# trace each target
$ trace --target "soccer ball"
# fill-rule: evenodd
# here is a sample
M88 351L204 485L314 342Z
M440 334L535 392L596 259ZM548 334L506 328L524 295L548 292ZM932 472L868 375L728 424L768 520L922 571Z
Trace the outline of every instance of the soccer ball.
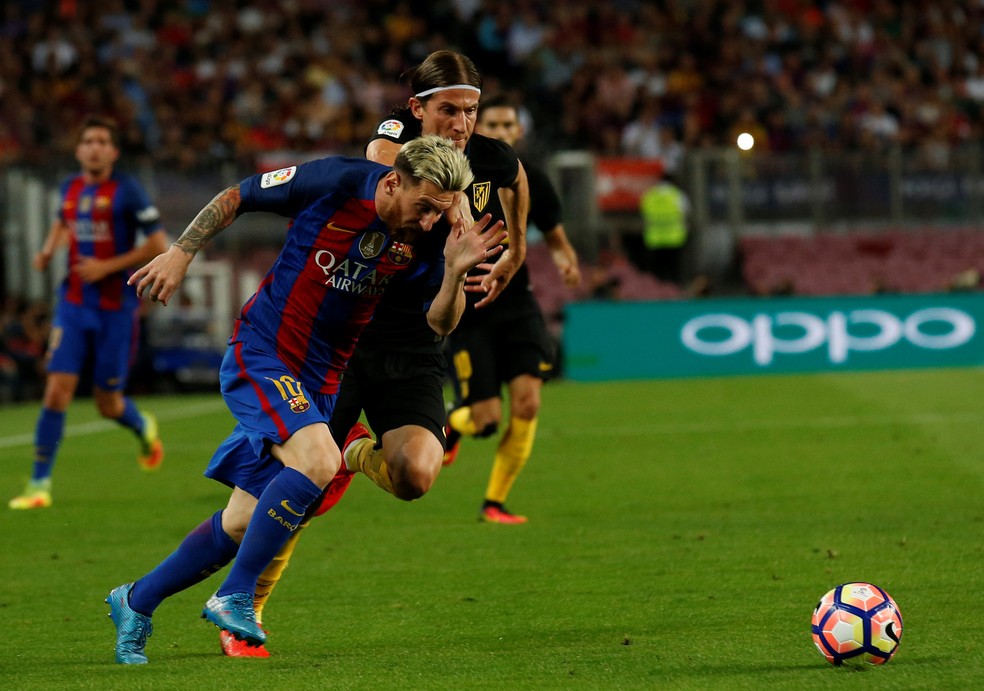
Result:
M845 663L864 662L879 666L890 660L897 650L902 634L903 626L901 613L896 603L886 591L875 585L863 582L850 582L838 586L826 593L817 604L812 614L812 633L814 642L820 652L831 664L839 666Z

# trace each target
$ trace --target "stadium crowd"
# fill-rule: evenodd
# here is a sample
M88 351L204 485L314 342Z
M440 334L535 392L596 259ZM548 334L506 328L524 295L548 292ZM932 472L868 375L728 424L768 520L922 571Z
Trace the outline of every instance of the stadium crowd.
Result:
M926 168L945 170L961 144L984 136L984 1L796 0L296 0L274 3L244 0L8 0L0 5L0 164L72 164L77 124L88 112L111 115L122 125L124 157L179 171L204 170L228 164L245 173L272 161L341 152L359 156L375 122L410 95L398 76L436 48L458 48L473 58L485 77L485 93L505 93L524 105L528 153L534 158L562 149L587 149L603 155L658 158L673 172L687 150L732 145L739 131L752 133L759 148L779 153L811 147L827 150L877 149L896 143L917 154ZM0 340L0 398L31 396L36 387L46 322L36 311L7 301ZM565 301L578 298L662 299L682 296L680 288L638 273L624 257L604 252L596 266L587 267L580 294L551 292L550 272L537 294L549 318Z
M187 168L231 161L247 165L268 150L360 153L372 124L407 96L396 77L432 50L452 46L470 54L486 77L486 92L505 91L529 105L540 149L581 148L605 154L665 158L671 169L686 148L731 144L738 131L751 132L759 145L775 151L812 146L831 148L876 147L895 141L922 152L929 163L945 166L956 143L981 134L984 93L984 3L978 1L894 2L890 0L561 0L293 0L271 4L252 0L8 0L0 9L0 162L40 162L73 149L73 125L86 112L110 113L124 124L126 154L148 156L154 163Z

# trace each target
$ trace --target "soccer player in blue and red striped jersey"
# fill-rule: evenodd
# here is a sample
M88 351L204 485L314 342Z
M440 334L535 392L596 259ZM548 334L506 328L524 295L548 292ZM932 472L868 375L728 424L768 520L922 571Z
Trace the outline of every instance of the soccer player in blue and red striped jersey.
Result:
M448 233L444 244L420 242L473 178L467 159L450 141L436 136L422 138L402 150L392 169L366 160L334 157L255 176L215 196L170 249L130 278L139 293L166 304L182 280L196 252L242 212L270 211L293 219L284 246L269 273L242 309L221 368L222 393L238 424L214 455L205 474L233 488L228 504L192 531L172 554L141 579L115 588L107 599L117 629L116 660L124 664L146 663L144 649L153 611L166 598L198 582L236 558L229 575L206 604L201 616L249 643L262 645L266 636L255 620L253 598L257 578L300 523L302 517L343 464L329 427L339 377L384 290L400 290L400 279L433 271L442 285L427 310L428 321L436 333L447 334L454 328L465 306L464 285L467 271L501 251L502 223L490 225L488 214L467 230L462 220L437 232Z
M160 224L158 212L136 179L113 169L119 155L117 126L109 118L89 117L81 127L75 155L82 171L62 184L60 212L33 264L39 270L46 270L56 249L67 244L69 272L59 292L48 350L47 375L42 408L35 430L35 455L32 476L23 494L8 502L11 509L45 508L51 505L51 476L57 450L62 439L66 410L73 399L83 366L93 360L93 398L100 414L132 430L140 441L139 464L146 470L157 470L164 455L156 421L151 414L141 412L123 392L136 346L139 302L134 288L127 285L130 268L144 264L166 248L166 235ZM146 238L138 247L138 232Z

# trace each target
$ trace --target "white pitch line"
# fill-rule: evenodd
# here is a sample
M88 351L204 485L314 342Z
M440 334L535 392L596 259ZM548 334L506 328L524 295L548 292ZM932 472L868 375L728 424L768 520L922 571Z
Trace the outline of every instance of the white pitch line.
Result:
M761 432L777 430L814 429L841 429L863 427L880 427L904 424L917 425L954 423L958 424L977 423L982 422L982 414L974 412L960 412L947 414L924 413L871 417L855 417L847 416L807 418L801 419L713 421L659 424L654 425L644 423L616 428L610 427L542 427L538 432L539 436L574 437L689 434L702 433L749 432ZM216 412L226 408L222 398L156 414L160 421L176 421ZM111 430L117 428L117 424L104 419L66 426L66 437L84 436ZM0 438L0 449L32 444L34 436L32 432Z
M168 422L182 420L213 413L226 409L225 403L220 397L212 401L204 401L197 404L160 412L156 410L154 412L159 421ZM119 428L117 423L103 419L88 422L68 425L65 429L65 438L84 436L95 434ZM0 437L0 449L34 444L34 432Z

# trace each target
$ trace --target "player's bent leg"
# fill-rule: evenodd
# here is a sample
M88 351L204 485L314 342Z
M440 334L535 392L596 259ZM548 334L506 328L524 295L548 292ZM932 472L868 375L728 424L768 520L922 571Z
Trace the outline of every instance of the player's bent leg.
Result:
M282 576L289 562L302 530L309 524L305 522L300 524L278 553L258 578L253 603L254 612L257 625L263 628L263 610L274 588ZM231 657L252 657L266 658L271 655L264 644L255 645L236 637L233 633L225 629L220 629L220 646L224 655Z
M254 609L257 622L262 626L264 608L270 596L283 574L289 563L302 531L309 524L305 522L297 528L259 577L254 596Z
M152 414L140 411L130 398L124 396L121 390L110 390L94 387L94 397L97 409L102 416L115 421L122 426L132 431L140 443L137 461L142 470L150 472L159 469L164 457L163 445L160 439L158 421Z
M535 437L542 382L539 378L528 375L521 375L510 381L510 422L498 445L480 516L482 521L506 524L526 523L526 517L513 514L504 508L504 504L516 479L530 457Z
M30 480L22 493L12 498L8 503L9 508L17 510L37 509L50 507L52 503L51 490L51 477L56 456L64 433L65 413L74 395L79 379L77 375L61 372L52 372L47 376L42 407L35 427L34 446L34 459Z
M343 448L343 463L348 470L354 472L362 472L379 487L390 494L394 494L394 489L385 457L380 450L375 449L375 443L368 428L363 423L356 423L350 430L345 440Z
M308 514L291 537L258 578L254 598L254 608L257 624L263 628L263 611L276 585L279 581L290 560L302 530L308 525L311 519L328 511L338 503L349 487L354 474L343 466L325 489L317 503L308 509ZM224 655L232 657L256 657L265 658L271 656L265 645L251 645L237 638L227 630L220 630L220 645ZM264 628L264 633L270 633Z
M414 500L424 495L431 488L441 469L444 455L441 442L430 430L418 425L407 425L385 432L382 437L382 451L392 484L394 496L404 500Z
M284 442L273 447L273 453L285 466L268 484L258 498L244 535L236 560L227 578L203 608L202 617L252 644L264 644L266 635L256 621L253 605L256 584L261 574L299 525L311 504L317 500L339 468L342 459L326 424L320 422L300 428Z

